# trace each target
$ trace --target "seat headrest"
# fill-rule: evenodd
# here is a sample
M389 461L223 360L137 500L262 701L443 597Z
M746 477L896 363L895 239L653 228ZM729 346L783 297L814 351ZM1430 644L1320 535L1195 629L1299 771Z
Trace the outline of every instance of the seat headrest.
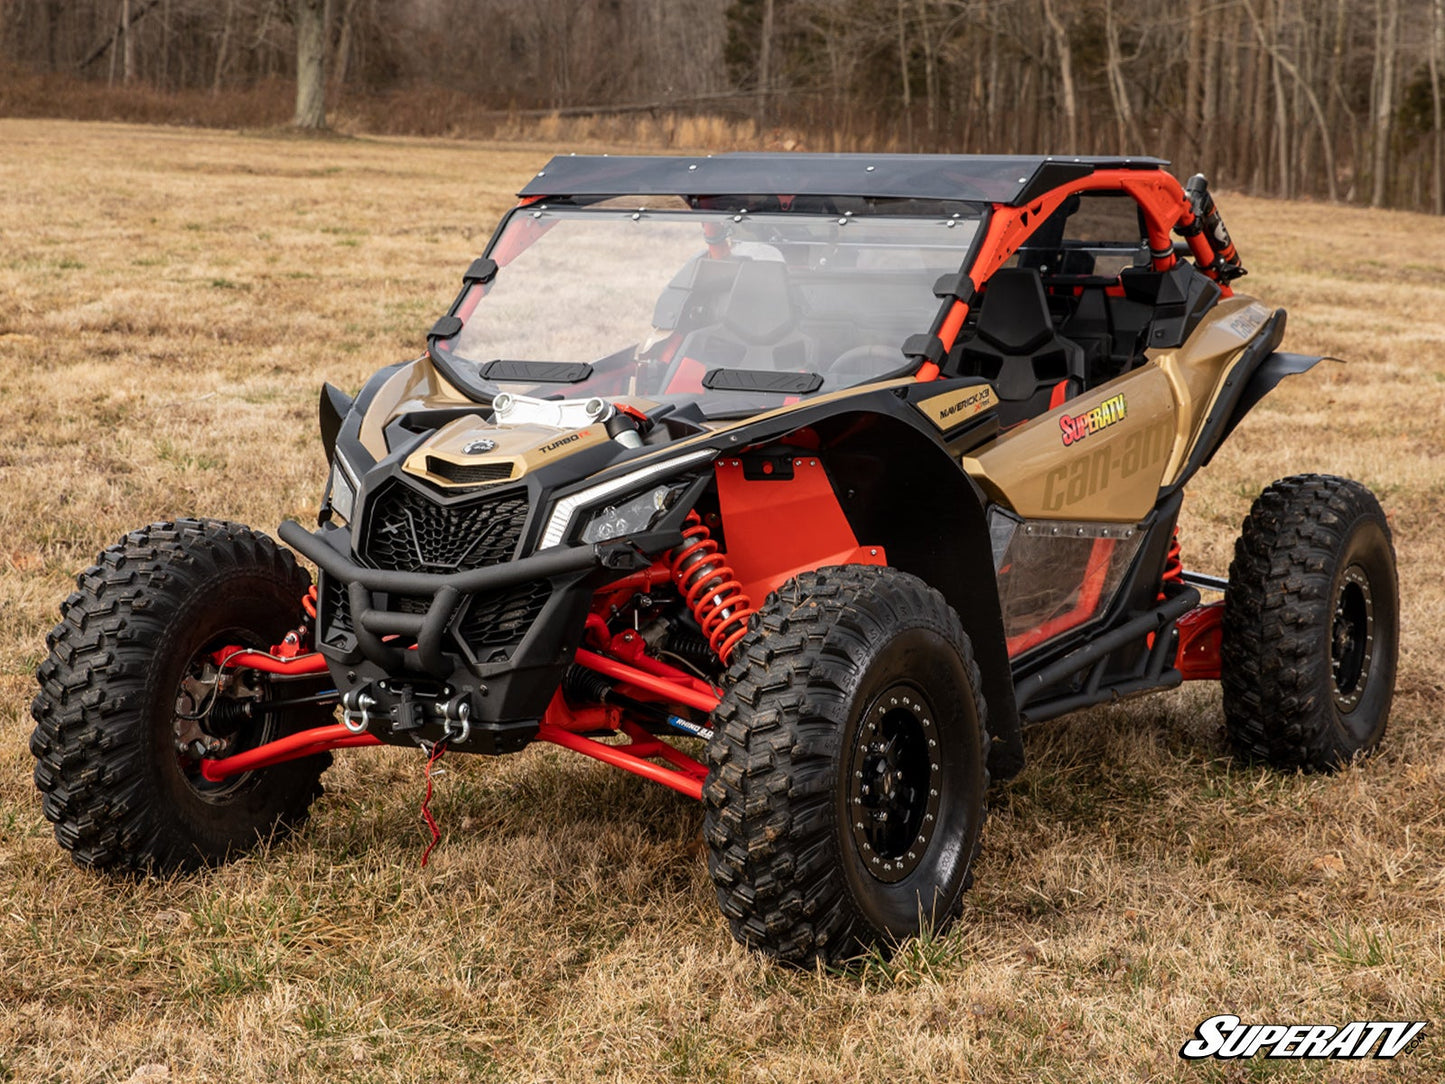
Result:
M1007 354L1027 354L1039 348L1053 337L1054 333L1046 295L1038 272L1032 269L1010 268L997 270L988 280L984 294L976 331L979 336Z
M750 260L740 264L722 314L722 321L726 328L741 340L756 345L776 343L796 322L790 295L787 268L783 263L771 260Z

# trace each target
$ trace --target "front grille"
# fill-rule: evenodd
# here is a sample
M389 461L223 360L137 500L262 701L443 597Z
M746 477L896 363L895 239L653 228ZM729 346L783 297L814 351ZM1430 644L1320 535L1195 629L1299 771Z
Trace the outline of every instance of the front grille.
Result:
M516 646L540 615L551 593L550 585L544 580L481 594L473 598L455 632L479 663L507 661Z
M511 462L463 464L429 455L426 460L428 472L457 484L483 484L509 480L512 476L515 467Z
M398 571L435 573L473 570L512 560L528 517L529 503L525 493L498 494L451 505L441 505L406 485L394 482L371 499L363 555L376 568Z

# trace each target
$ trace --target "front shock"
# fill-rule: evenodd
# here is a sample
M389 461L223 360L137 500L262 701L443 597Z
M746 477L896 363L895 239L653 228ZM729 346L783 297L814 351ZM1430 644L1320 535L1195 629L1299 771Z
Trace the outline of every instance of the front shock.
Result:
M671 554L670 566L674 582L711 646L723 663L727 663L732 650L745 634L754 609L730 565L728 565L709 529L694 510L688 515L683 532L683 542Z

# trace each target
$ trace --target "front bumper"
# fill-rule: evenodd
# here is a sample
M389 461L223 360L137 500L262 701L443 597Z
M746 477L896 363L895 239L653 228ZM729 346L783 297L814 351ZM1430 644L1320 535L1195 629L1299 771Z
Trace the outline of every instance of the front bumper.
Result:
M373 700L372 716L391 718L391 733L404 742L445 728L445 708L467 703L471 724L485 751L505 752L528 741L581 641L594 583L607 575L616 558L599 546L557 547L543 553L467 571L442 574L393 571L362 566L350 554L350 532L336 527L309 532L293 521L279 527L280 539L316 564L322 572L317 641L344 701L349 693L364 691ZM518 592L530 600L518 639L499 650L479 651L468 647L461 625L492 601ZM344 633L335 633L336 611L344 608Z

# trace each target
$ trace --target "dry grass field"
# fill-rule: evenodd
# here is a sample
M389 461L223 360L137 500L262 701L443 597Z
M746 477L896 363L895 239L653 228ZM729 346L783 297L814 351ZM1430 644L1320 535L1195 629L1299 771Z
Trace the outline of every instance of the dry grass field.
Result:
M1291 312L1289 347L1349 358L1288 382L1261 405L1192 488L1181 532L1189 565L1221 574L1251 498L1273 477L1318 468L1373 485L1391 514L1403 583L1403 655L1391 727L1381 753L1333 777L1286 775L1233 762L1221 738L1218 688L1203 686L1049 723L1027 735L1028 770L995 791L976 883L956 930L838 974L788 972L734 945L716 909L699 842L700 810L668 791L562 752L536 750L502 761L448 757L434 802L446 839L422 871L422 757L397 751L340 753L309 827L292 841L202 876L128 883L77 870L54 843L30 780L28 707L44 637L78 569L129 528L183 513L220 515L271 529L285 517L312 518L325 474L314 405L323 378L353 391L374 368L415 352L514 193L551 148L376 138L312 142L255 134L0 119L0 1081L724 1080L729 1081L1436 1081L1445 1077L1445 587L1441 574L1445 520L1445 226L1424 216L1220 198L1251 274L1243 285ZM1425 1043L1391 1063L1188 1063L1176 1055L1198 1021L1220 1011L1262 1022L1428 1019Z

